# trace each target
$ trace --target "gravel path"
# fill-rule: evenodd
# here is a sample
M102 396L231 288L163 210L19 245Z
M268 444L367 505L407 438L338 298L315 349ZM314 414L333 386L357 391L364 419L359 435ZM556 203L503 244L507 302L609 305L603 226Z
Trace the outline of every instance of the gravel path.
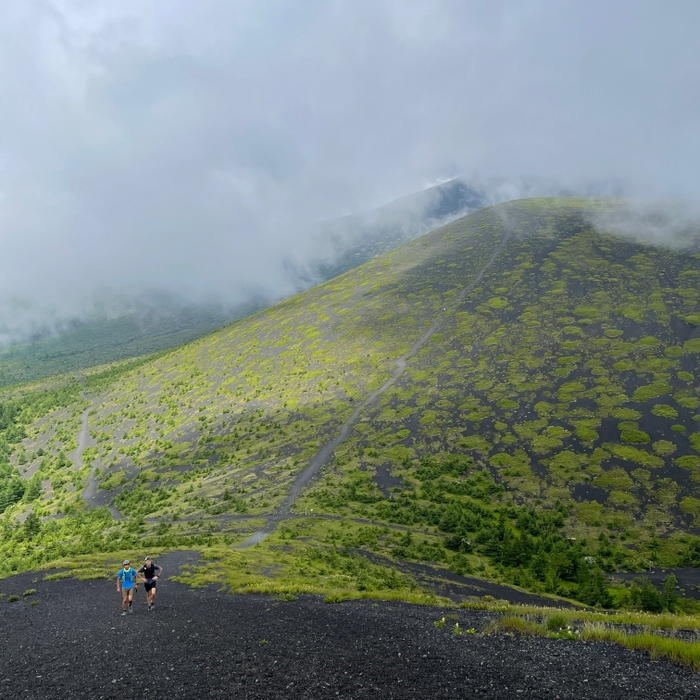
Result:
M651 662L644 653L628 651L614 645L504 636L456 635L451 630L457 620L462 628L482 628L492 617L490 613L446 610L396 603L356 601L326 606L319 597L305 596L289 603L261 595L231 596L211 590L193 590L166 579L186 556L181 553L161 558L167 576L160 586L157 611L147 612L142 589L138 592L135 613L122 618L114 582L64 580L34 583L35 573L0 581L0 592L20 594L32 586L38 592L12 604L0 598L0 698L121 698L136 693L165 698L333 699L338 698L546 698L553 699L622 698L700 698L700 676L667 662ZM439 629L433 623L443 615L457 615Z

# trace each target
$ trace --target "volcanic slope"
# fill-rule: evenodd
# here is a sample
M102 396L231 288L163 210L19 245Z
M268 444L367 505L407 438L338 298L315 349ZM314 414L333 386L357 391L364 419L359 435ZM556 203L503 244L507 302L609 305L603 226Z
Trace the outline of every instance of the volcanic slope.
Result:
M379 550L400 558L440 560L458 571L516 568L525 572L510 578L528 587L568 593L556 581L576 578L581 557L592 555L607 569L642 569L650 559L665 565L698 563L697 529L700 512L700 383L698 379L700 255L692 249L672 250L595 232L592 218L619 205L616 201L564 199L522 200L479 211L309 291L134 369L104 389L92 390L89 429L97 444L84 451L80 477L86 486L91 463L101 494L126 515L131 528L172 543L179 535L224 530L232 542L270 531ZM48 515L79 509L81 488L66 488L77 472L58 458L57 420L79 422L79 407L67 407L34 423L22 444L22 474L39 473L45 486L34 512ZM333 520L295 525L288 518L313 511L315 516L343 516L358 525L351 535ZM565 564L556 565L558 546Z
M134 300L134 308L114 318L76 319L57 334L0 349L0 387L79 370L173 348L210 333L273 304L268 296L254 297L230 307L187 304L164 293L151 293ZM459 180L453 180L390 203L376 210L325 222L315 237L317 258L300 266L287 259L285 268L296 289L307 288L319 282L328 280L399 246L436 227L483 206L488 196Z

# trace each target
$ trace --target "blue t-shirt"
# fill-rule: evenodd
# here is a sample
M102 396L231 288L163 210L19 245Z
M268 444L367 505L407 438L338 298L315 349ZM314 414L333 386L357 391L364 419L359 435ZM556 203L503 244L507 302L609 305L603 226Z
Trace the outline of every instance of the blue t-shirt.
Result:
M136 580L136 570L132 567L127 570L122 568L117 575L117 579L122 582L122 588L127 589L134 587Z

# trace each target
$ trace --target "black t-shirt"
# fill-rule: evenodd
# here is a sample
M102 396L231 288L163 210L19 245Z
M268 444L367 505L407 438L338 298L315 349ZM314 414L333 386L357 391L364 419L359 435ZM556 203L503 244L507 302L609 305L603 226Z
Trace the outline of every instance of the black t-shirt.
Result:
M140 570L139 568L139 573L143 574L144 578L150 583L155 576L158 575L162 568L152 563L150 566L143 565ZM157 575L156 570L159 570Z

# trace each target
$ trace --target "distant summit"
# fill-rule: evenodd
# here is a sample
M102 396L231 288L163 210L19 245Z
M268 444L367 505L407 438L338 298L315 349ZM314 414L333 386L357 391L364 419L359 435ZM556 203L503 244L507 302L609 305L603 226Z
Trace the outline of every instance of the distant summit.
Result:
M454 179L441 184L391 202L375 210L328 221L321 225L318 236L320 256L309 265L305 273L298 271L300 281L304 287L313 281L318 282L330 279L439 227L479 209L490 202L485 190L475 188L461 179Z

